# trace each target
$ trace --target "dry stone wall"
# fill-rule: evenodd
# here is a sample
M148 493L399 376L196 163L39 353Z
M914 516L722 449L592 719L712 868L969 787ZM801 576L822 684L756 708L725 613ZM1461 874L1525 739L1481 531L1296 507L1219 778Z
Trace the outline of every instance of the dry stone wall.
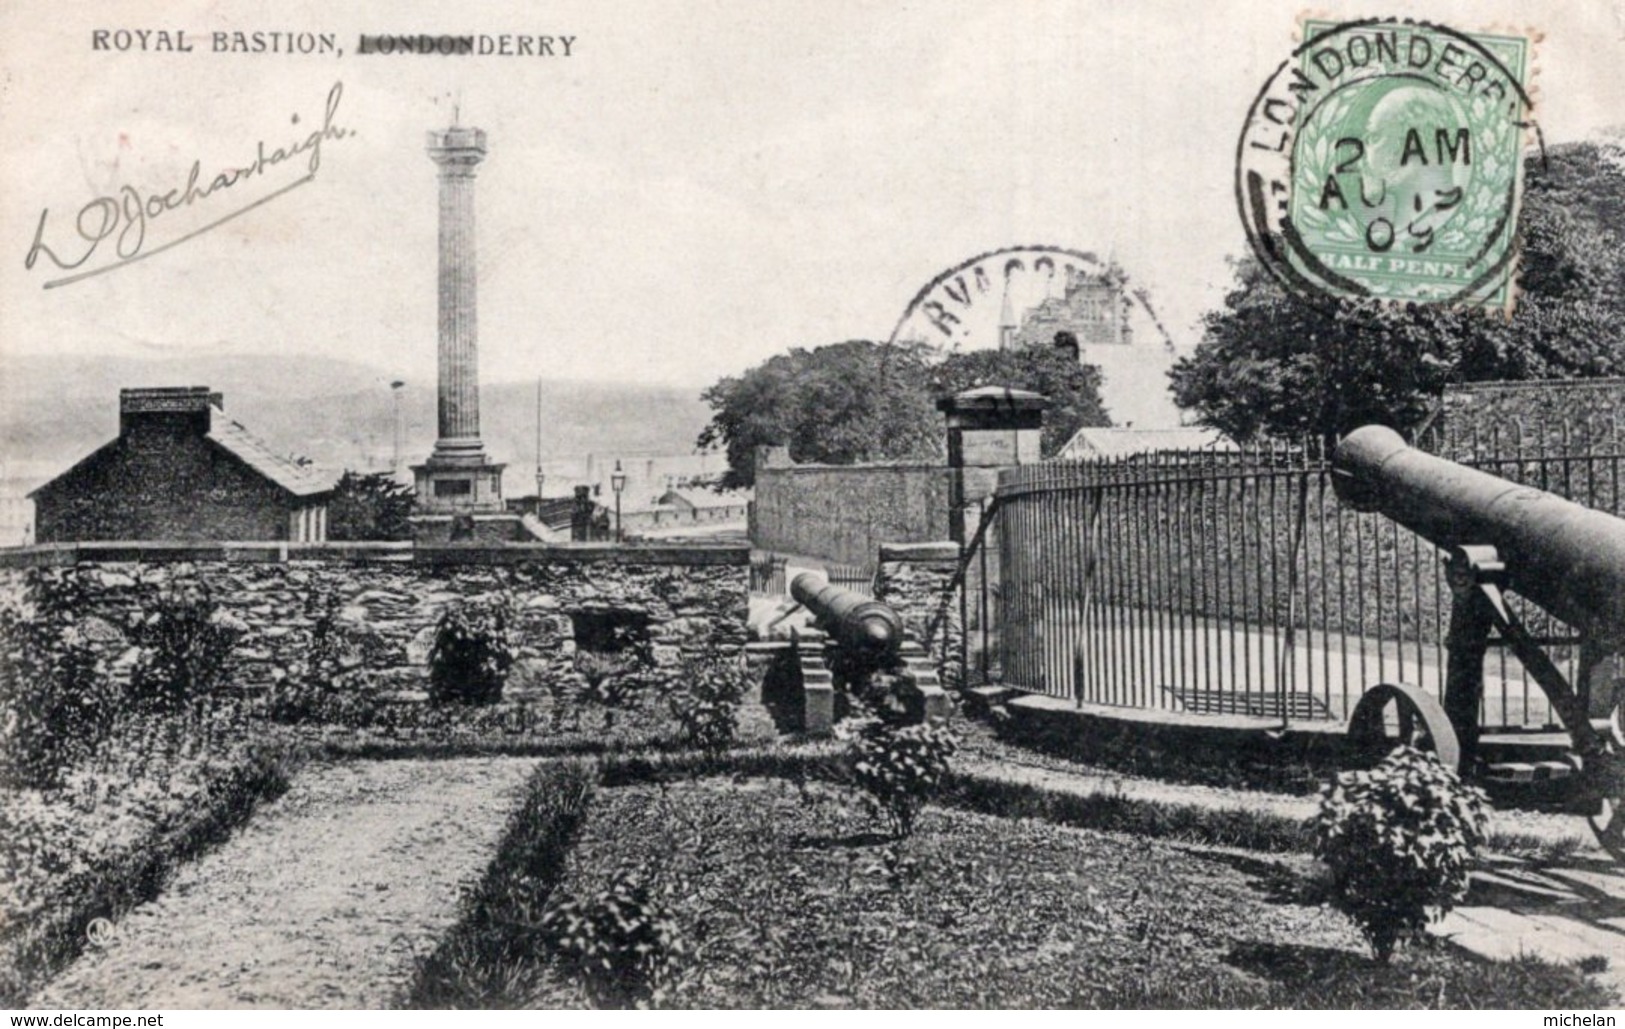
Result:
M401 546L143 546L82 544L0 550L0 602L20 600L27 588L74 591L82 618L78 629L120 675L136 658L128 630L161 590L180 587L205 590L242 635L229 660L227 680L233 689L250 693L269 687L307 655L324 595L334 599L344 664L367 672L372 686L410 695L425 689L426 659L438 618L450 603L506 595L515 614L517 657L530 665L539 689L551 677L571 674L579 633L609 618L637 624L646 630L657 673L678 668L683 657L714 645L727 654L741 654L746 637L749 551L744 545L695 547Z
M951 589L958 565L959 547L954 543L937 542L916 544L887 544L880 547L875 597L893 608L903 620L909 638L922 644L935 666L944 688L956 689L962 686L961 648L963 636L959 590Z

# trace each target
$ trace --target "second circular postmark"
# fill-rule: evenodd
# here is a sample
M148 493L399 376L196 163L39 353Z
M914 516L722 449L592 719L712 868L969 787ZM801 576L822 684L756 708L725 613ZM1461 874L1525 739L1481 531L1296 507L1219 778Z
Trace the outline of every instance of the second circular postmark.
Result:
M1517 221L1527 145L1539 143L1526 84L1531 58L1529 38L1510 34L1469 34L1439 25L1399 19L1371 19L1344 23L1305 21L1303 41L1265 83L1250 108L1237 148L1236 199L1252 247L1262 263L1288 290L1313 299L1359 298L1511 308L1517 252Z

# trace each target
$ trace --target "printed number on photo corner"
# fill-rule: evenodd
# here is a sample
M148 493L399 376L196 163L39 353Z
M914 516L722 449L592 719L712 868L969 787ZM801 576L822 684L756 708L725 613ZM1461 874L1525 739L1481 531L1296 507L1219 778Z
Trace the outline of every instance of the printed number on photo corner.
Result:
M86 928L86 938L89 943L98 947L106 946L117 934L117 929L113 922L104 917L97 917L89 921Z

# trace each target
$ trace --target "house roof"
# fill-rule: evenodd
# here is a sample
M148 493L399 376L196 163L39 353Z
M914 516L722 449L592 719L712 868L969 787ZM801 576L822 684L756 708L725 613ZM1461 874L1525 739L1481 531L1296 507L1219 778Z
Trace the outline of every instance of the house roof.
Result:
M659 499L658 504L665 505L670 504L673 498L698 509L714 509L743 506L749 502L749 495L740 491L730 491L720 492L708 489L672 489L666 491Z
M1160 451L1183 450L1229 451L1237 449L1234 443L1214 429L1196 426L1167 429L1150 429L1085 427L1078 430L1055 456L1060 459L1074 459L1088 457L1116 458L1127 457Z
M103 452L119 444L119 439L115 438L97 447L85 456L74 462L65 470L57 475L50 478L36 486L25 494L27 498L32 499L46 492L58 482L67 478L82 466L87 466Z
M573 497L556 497L552 498L539 498L537 517L540 522L552 530L567 530L571 528L575 502Z
M211 427L206 438L220 446L279 487L296 496L310 496L330 492L334 485L318 473L277 453L238 422L226 418L217 412L211 422Z
M1043 410L1050 406L1049 400L1040 394L1026 390L1003 386L986 385L960 392L950 397L939 398L936 405L939 410Z

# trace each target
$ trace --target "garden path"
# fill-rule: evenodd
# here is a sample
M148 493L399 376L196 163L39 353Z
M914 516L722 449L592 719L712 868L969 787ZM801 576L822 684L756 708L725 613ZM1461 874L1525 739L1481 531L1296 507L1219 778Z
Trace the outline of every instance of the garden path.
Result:
M223 845L183 868L159 898L126 914L102 948L92 947L34 998L34 1006L68 1008L322 1008L386 1006L410 978L414 957L427 951L456 916L460 887L483 872L535 761L510 757L429 761L371 761L310 765L295 777L290 789Z

